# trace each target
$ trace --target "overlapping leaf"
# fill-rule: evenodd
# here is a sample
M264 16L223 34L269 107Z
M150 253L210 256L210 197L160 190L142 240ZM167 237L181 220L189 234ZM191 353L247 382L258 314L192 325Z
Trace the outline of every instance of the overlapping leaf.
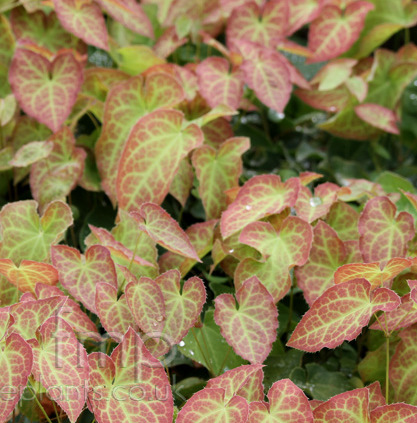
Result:
M54 143L52 152L45 159L34 164L31 169L30 174L30 184L33 197L39 202L41 209L47 204L54 200L64 199L76 185L78 181L81 177L84 169L84 163L86 156L85 150L75 146L75 139L72 133L68 127L64 126L61 130L53 134L48 140Z
M41 261L48 260L50 246L59 242L62 238L66 230L72 223L72 214L69 206L62 202L58 201L51 203L46 209L42 217L39 217L37 210L37 203L31 200L6 204L0 212L0 232L2 239L2 244L0 245L2 257L11 259L16 264L20 264L21 260L30 260Z
M209 106L213 108L221 104L226 105L233 109L238 109L243 93L243 81L241 69L230 69L231 64L225 59L218 57L209 57L199 64L196 70L200 91L207 102Z
M272 344L276 337L276 330L278 326L277 317L278 313L272 296L256 277L246 281L236 293L236 299L230 294L223 294L216 297L215 321L220 326L222 334L228 342L234 349L236 353L254 364L263 362L269 354L272 348ZM236 301L238 305L238 309L236 309Z
M392 258L405 256L408 242L414 237L414 223L413 218L408 212L402 212L396 215L396 206L386 197L377 197L368 201L360 217L358 225L360 236L360 247L365 262L382 261L386 261Z
M37 339L30 340L30 344L32 348L34 359L32 372L36 380L40 382L47 389L49 394L67 414L70 421L75 423L83 408L86 400L86 384L89 378L89 368L87 360L87 354L84 348L78 341L72 330L71 326L59 317L52 317L42 324L37 335Z
M367 325L373 313L378 310L391 311L400 305L400 298L391 290L384 288L380 288L371 293L371 284L363 278L330 287L316 300L297 326L292 335L287 345L304 351L315 352L325 347L334 348L339 345L345 340L349 341L355 339L359 334L364 326Z
M332 205L326 218L326 223L330 226L335 230L342 241L353 240L359 239L358 226L359 214L353 207L346 203L342 201L338 201Z
M101 423L112 423L115 418L124 421L136 421L140 423L171 423L173 416L173 401L169 381L162 364L149 353L142 341L132 328L128 329L122 341L113 351L110 357L100 353L93 353L89 355L88 360L90 366L89 397L89 403L97 421Z
M116 180L120 157L129 135L130 130L139 119L147 113L159 108L174 106L182 101L184 97L184 92L178 80L170 75L154 73L144 80L142 76L136 76L113 87L108 94L104 110L102 134L96 144L95 149L97 164L102 180L102 186L114 204L116 201Z
M53 141L49 140L50 141L34 141L24 145L16 152L12 159L9 163L15 167L25 167L30 165L49 156L53 149L54 145Z
M340 421L348 421L354 423L368 422L370 420L369 411L369 392L367 388L360 388L355 390L342 393L333 397L327 401L315 408L313 412L314 416L314 421L322 423L331 421L336 418Z
M213 247L214 227L217 223L217 220L208 220L210 221L193 224L185 232L198 255L201 260ZM170 269L178 269L183 277L185 276L193 266L197 263L195 259L187 258L182 255L168 251L160 257L159 264L160 271L164 272Z
M177 270L171 270L161 275L153 281L147 278L142 278L138 281L133 281L127 285L126 290L127 300L136 322L146 335L154 339L154 344L147 346L153 354L158 357L169 351L172 346L179 343L199 317L206 298L206 294L203 282L199 278L195 277L188 279L181 288L180 282L181 276ZM156 304L154 310L149 314L150 304ZM151 299L151 303L146 300Z
M343 265L337 269L334 275L334 282L337 284L360 278L364 278L370 282L373 290L387 281L391 280L407 268L410 267L410 261L406 259L395 258L388 261L388 263L381 270L380 263L354 263Z
M37 282L49 285L55 285L58 281L58 272L54 267L46 263L41 263L34 261L26 260L22 260L19 266L15 265L11 259L0 259L0 274L2 274L22 292L35 292L35 286Z
M12 334L6 338L5 345L0 351L0 365L2 369L0 376L0 384L3 388L3 394L0 398L0 421L4 422L8 421L10 415L19 401L23 393L22 387L26 386L32 369L33 357L31 348L21 336L17 334Z
M270 215L279 213L287 207L294 206L299 190L299 179L292 178L283 183L278 175L260 175L252 178L241 188L235 200L222 215L221 220L221 230L223 238L227 238L242 229L250 223Z
M5 16L2 13L0 16L0 98L10 93L10 88L8 84L8 75L9 65L11 61L13 55L15 42L11 28L9 22Z
M413 325L400 332L401 341L396 348L395 353L390 362L389 377L391 383L394 389L394 395L395 401L404 402L413 405L417 405L417 393L414 387L417 382L417 365L415 358L417 351L417 325Z
M400 133L396 123L398 119L393 111L377 104L365 103L367 104L361 104L355 107L355 111L358 116L363 120L373 126L383 130L386 132L398 135Z
M60 245L52 247L51 252L52 262L58 271L60 282L74 298L81 302L86 308L97 314L95 303L95 297L96 285L102 281L117 288L117 279L115 267L108 250L104 247L100 245L96 245L92 246L86 250L85 256L82 256L78 250L67 246Z
M201 131L194 123L184 127L183 113L173 110L160 110L155 111L141 119L131 131L120 161L117 180L117 196L120 207L128 210L139 205L144 202L150 201L160 204L167 194L172 181L180 165L181 160L192 150L203 143L203 135Z
M236 395L229 400L225 400L225 390L221 388L206 388L194 394L186 403L177 416L176 423L186 423L190 421L201 423L220 423L224 422L233 423L241 423L247 421L248 413L248 403L243 397Z
M256 249L263 255L264 261L258 261L252 258L246 258L238 265L235 275L235 286L239 289L244 281L252 276L256 275L271 294L275 302L278 302L288 291L290 287L289 270L296 265L301 266L306 263L311 247L313 235L312 228L308 223L297 217L291 216L285 219L278 231L268 222L255 222L247 226L240 234L239 241Z
M372 3L360 0L358 1L353 1L348 4L343 12L339 6L331 4L325 6L321 11L319 17L314 20L310 26L309 34L308 47L315 54L308 60L316 62L324 61L338 56L348 50L356 40L364 26L366 15L375 7Z
M170 251L200 262L198 255L185 232L180 227L176 221L164 210L158 205L151 203L143 203L138 212L132 212L132 215L137 219L140 228L146 232L155 242L161 245Z
M117 289L112 285L103 282L96 285L95 302L95 308L102 324L108 334L117 342L121 342L126 331L131 327L136 330L138 328L130 311L125 294L122 294L119 298Z
M169 192L184 208L187 201L193 186L194 176L193 168L189 161L188 156L181 161L177 172L172 181L170 187Z
M81 66L72 53L65 50L55 56L51 62L41 54L24 48L18 48L13 58L10 68L9 78L14 94L25 113L33 117L50 128L54 132L58 131L70 113L82 84L83 76Z
M289 379L281 379L273 384L268 393L269 406L262 402L252 402L249 406L249 416L248 423L262 423L266 422L273 423L283 423L295 421L313 423L313 414L308 400L304 392Z
M205 145L195 150L192 157L192 161L193 165L196 170L196 175L199 182L199 193L202 200L206 215L207 220L220 218L222 211L226 209L227 201L225 191L234 187L238 186L238 182L242 169L241 155L250 148L249 138L239 137L229 139L222 144L217 152L212 147Z
M62 0L53 0L54 8L63 28L80 38L88 44L93 45L99 48L107 50L108 48L108 36L105 21L100 8L97 4L92 1Z
M382 406L375 409L371 411L370 415L371 419L371 423L411 423L415 422L417 413L417 407L408 404L402 403L395 404L391 404Z

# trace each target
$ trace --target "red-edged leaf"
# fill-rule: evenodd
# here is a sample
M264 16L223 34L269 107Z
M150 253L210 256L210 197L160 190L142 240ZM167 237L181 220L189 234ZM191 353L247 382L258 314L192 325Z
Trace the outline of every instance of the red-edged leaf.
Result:
M243 397L235 395L229 401L225 400L225 390L221 388L213 389L207 388L195 393L186 403L177 416L176 423L186 423L190 422L207 423L218 423L222 422L235 423L247 422L248 412L248 403Z
M293 333L287 345L304 351L315 352L325 347L334 348L339 345L345 340L350 341L356 338L360 333L363 327L367 325L373 313L378 310L390 311L399 306L400 298L392 291L385 288L380 288L372 292L370 283L363 278L330 287L315 301L309 311L305 314Z
M301 185L306 186L312 182L323 177L323 176L324 175L313 172L306 171L308 172L301 172L299 176L300 181Z
M381 270L380 263L353 263L344 265L337 269L334 275L334 280L335 284L341 283L360 278L364 278L370 282L373 289L392 279L412 264L407 259L395 258L388 261L388 263Z
M235 273L235 285L238 290L243 282L250 277L254 275L261 281L271 294L276 303L283 298L290 288L289 270L296 265L304 265L308 258L312 243L313 233L310 225L306 222L299 218L290 216L284 220L278 231L268 222L256 222L247 226L240 234L239 241L256 249L263 255L265 261L257 261L251 258L244 259L238 266Z
M225 399L226 401L237 395L244 397L248 402L255 401L261 401L264 397L264 391L262 383L263 375L262 365L256 364L254 365L244 365L228 371L217 377L208 380L206 388L213 389L221 388L225 390Z
M132 280L125 289L128 303L138 325L144 331L146 336L154 340L153 344L147 345L149 350L158 357L169 351L172 346L179 343L195 323L200 315L206 298L206 294L203 282L195 276L186 281L181 289L180 284L181 274L176 270L170 270L157 278L153 281L147 278L142 278L138 281ZM149 314L150 304L155 304L155 309ZM153 299L150 303L146 299Z
M396 215L396 206L386 197L375 197L367 202L359 220L358 227L360 235L360 247L365 262L382 261L386 261L392 258L405 256L408 242L414 237L414 219L408 212L402 212Z
M391 404L382 406L375 409L370 412L371 423L415 423L417 420L417 407L408 404L400 403L395 404Z
M184 91L177 79L165 73L155 73L148 76L145 81L140 75L118 84L110 89L105 103L102 133L95 146L95 153L100 174L103 188L114 204L116 203L116 183L119 161L130 132L136 121L147 113L159 108L173 107L184 99Z
M314 416L314 422L321 423L330 422L336 420L354 423L370 422L369 413L369 392L367 388L360 388L337 395L315 408L313 412Z
M319 17L311 23L309 33L308 47L314 54L308 61L315 62L324 61L338 56L347 51L357 39L363 28L366 16L370 10L374 9L375 6L369 2L359 0L351 2L347 5L343 12L339 6L330 4L324 7L321 11Z
M278 0L271 0L262 7L252 1L248 2L237 8L235 8L227 23L227 39L229 44L236 40L244 40L252 42L268 48L274 48L277 42L285 36L286 28L288 21L288 9L287 2Z
M91 320L81 309L78 303L68 297L65 304L59 308L59 316L71 325L77 336L83 339L86 338L92 338L99 341L101 338L95 325ZM57 296L66 296L58 287L46 285L38 283L35 288L36 295L39 300Z
M252 402L249 406L250 409L248 423L264 423L268 422L273 423L298 422L313 423L313 412L306 396L301 389L294 384L290 379L283 379L274 383L268 392L269 406L262 402Z
M122 341L113 351L110 357L100 353L93 353L89 355L88 360L90 367L89 397L88 401L98 423L113 423L117 420L124 421L134 421L140 423L171 423L173 416L173 401L169 381L162 364L149 353L142 341L132 328L128 329Z
M215 311L215 321L220 326L222 335L233 348L237 354L253 363L262 363L269 354L272 348L272 344L276 338L276 330L278 327L278 313L272 296L256 277L245 282L242 286L236 293L236 299L230 294L222 294L215 299L216 308ZM236 308L236 301L238 305L238 311Z
M377 104L365 103L367 104L361 104L355 107L355 111L358 116L363 120L373 126L383 130L386 132L394 134L399 135L400 132L396 123L399 120L395 113L391 110Z
M371 412L374 408L380 407L386 405L386 401L384 396L382 393L381 386L379 381L377 381L365 387L368 389L369 393L369 408Z
M385 317L382 321L382 328L379 321L375 321L370 327L370 329L380 330L385 332L389 332L403 328L407 327L417 322L417 309L413 300L410 294L406 294L401 298L401 302L400 306L396 309L392 311L385 313Z
M67 297L55 296L43 300L25 301L14 304L10 307L10 313L14 320L14 324L10 331L17 333L27 340L35 337L35 331L50 317L58 314L61 307L65 304Z
M153 38L153 27L148 17L140 5L134 0L97 0L101 7L112 17L126 27L137 33L146 37Z
M86 156L85 150L81 148L75 147L75 140L74 136L69 128L64 126L61 130L52 135L48 140L54 143L53 149L51 153L48 157L36 163L31 167L30 176L30 183L32 195L39 202L41 209L47 204L54 200L64 199L76 185L78 181L81 177L84 169L84 163Z
M226 59L218 57L209 57L199 64L196 69L200 91L209 106L213 108L221 104L226 105L233 109L238 109L243 95L243 76L241 70L237 69L230 69L231 65Z
M50 285L55 285L58 281L58 272L54 267L48 264L27 260L23 260L18 267L9 259L0 259L0 274L2 274L22 292L35 292L35 286L38 282Z
M86 308L97 314L95 303L95 297L96 285L100 282L108 283L116 288L117 284L116 270L108 249L100 245L96 245L92 246L86 250L85 256L82 256L78 250L67 246L60 245L52 247L51 252L52 263L58 269L60 282L74 298L81 302Z
M326 218L326 223L328 224L335 230L342 241L353 240L359 239L358 227L359 213L352 207L348 204L342 201L338 201L332 205Z
M98 315L103 326L108 334L117 342L121 342L123 336L129 327L136 329L138 328L135 322L127 302L125 294L122 294L118 299L118 291L114 286L106 283L100 283L96 285L95 306Z
M204 134L204 143L213 147L217 148L226 140L233 137L234 135L230 122L225 118L220 117L211 121L203 126L202 130Z
M341 85L339 87L329 91L321 91L314 89L309 90L305 89L299 89L295 90L294 94L296 95L303 101L314 108L326 111L332 113L338 112L344 109L348 104L351 96L349 92L345 86Z
M67 204L59 201L49 204L41 218L37 212L37 202L30 200L6 204L0 212L0 231L2 242L0 246L2 258L10 258L14 263L19 264L22 259L40 261L48 260L50 247L52 245L60 242L66 229L71 225L73 220L71 210Z
M42 324L37 334L37 338L30 341L32 348L34 359L32 372L36 380L40 382L47 390L52 399L55 400L68 416L69 420L73 423L75 422L83 409L86 399L86 387L89 377L89 369L87 359L87 354L84 348L78 341L69 324L59 317L52 317Z
M320 14L323 2L320 0L292 0L287 2L288 8L288 20L287 25L286 34L289 35L293 33L299 29L305 24L310 22L316 18Z
M244 72L246 82L251 89L253 89L258 98L267 106L280 113L282 113L289 100L292 88L292 84L290 78L290 72L285 62L277 52L263 48L256 49L256 57L244 61L241 67Z
M185 232L180 227L176 221L164 210L158 205L151 203L143 203L138 212L132 212L132 216L136 218L139 223L139 227L143 230L157 243L161 245L170 251L177 253L183 256L200 262L198 255Z
M66 51L60 53L51 61L39 54L23 48L17 48L10 69L9 78L14 94L25 113L33 117L50 128L54 132L58 131L70 113L82 84L83 78L82 69L73 54Z
M303 266L295 269L295 274L298 286L302 289L307 303L311 306L316 299L319 298L326 289L333 285L334 273L338 267L345 263L347 256L347 252L344 244L332 228L322 221L319 220L313 231L314 235L314 241L308 258L308 262Z
M31 348L25 340L17 334L11 334L6 340L4 345L0 352L0 367L2 370L0 376L0 386L2 387L3 393L0 399L0 421L5 422L9 420L10 415L19 401L23 393L23 388L27 385L28 379L32 369L33 357Z
M203 133L194 123L184 127L184 118L181 112L174 110L161 110L155 111L139 120L130 133L120 161L117 180L117 196L120 207L127 210L138 206L144 202L150 201L160 204L168 193L171 184L183 158L192 150L203 143Z
M352 72L352 68L357 64L357 60L353 59L345 58L341 58L339 59L335 59L329 62L323 67L319 71L310 81L311 84L316 85L317 83L319 91L325 91L332 90L336 88L345 82L350 76Z
M401 331L399 335L401 339L390 362L389 378L394 389L394 397L395 401L404 402L414 405L417 405L417 392L415 388L417 381L417 363L415 359L417 352L417 325L413 325Z
M331 206L337 199L337 192L341 189L338 185L331 183L325 183L317 186L314 191L314 197L306 186L300 187L298 197L295 205L295 209L299 217L310 223L319 218L326 215L329 211Z
M197 223L187 228L185 232L198 255L201 260L213 247L214 227L217 223L217 220L211 220L206 222ZM160 272L164 272L175 268L179 270L182 276L185 276L196 263L195 259L187 258L183 256L169 251L162 255L159 261Z
M91 0L84 1L70 0L53 0L55 11L63 27L68 31L80 38L88 44L93 45L102 49L108 50L108 36L105 21L99 6Z
M250 148L250 140L245 137L235 137L227 140L220 146L218 151L207 145L201 147L195 150L192 157L192 161L193 165L196 170L196 175L199 182L199 193L202 200L205 211L207 220L220 218L222 211L226 209L227 202L225 191L237 186L242 169L242 162L241 155Z
M270 215L279 213L286 208L294 206L298 193L300 184L298 179L292 178L283 183L278 175L260 175L252 178L241 188L235 200L222 215L221 220L221 230L223 238L227 238L242 229L250 223Z

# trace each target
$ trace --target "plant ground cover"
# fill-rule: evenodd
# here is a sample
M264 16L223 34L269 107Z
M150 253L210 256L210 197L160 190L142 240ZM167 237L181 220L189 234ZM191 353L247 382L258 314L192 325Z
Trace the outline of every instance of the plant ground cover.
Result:
M159 423L367 422L417 422L417 79L417 2L409 0L141 0L0 0L0 422Z

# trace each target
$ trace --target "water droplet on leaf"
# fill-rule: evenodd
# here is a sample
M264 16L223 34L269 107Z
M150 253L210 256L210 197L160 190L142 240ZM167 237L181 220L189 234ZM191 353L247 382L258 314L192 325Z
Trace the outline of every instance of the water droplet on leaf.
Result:
M320 197L312 197L309 202L312 207L316 207L322 204L322 201Z
M245 208L247 210L251 210L252 206L248 205L246 205Z

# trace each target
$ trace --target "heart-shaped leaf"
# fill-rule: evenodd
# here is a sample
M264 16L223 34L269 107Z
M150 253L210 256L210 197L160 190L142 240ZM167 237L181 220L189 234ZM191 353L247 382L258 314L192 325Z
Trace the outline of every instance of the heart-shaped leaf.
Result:
M313 414L308 400L304 392L289 379L283 379L274 383L268 392L269 406L262 402L252 402L249 407L249 416L248 423L283 423L295 421L313 423Z
M51 247L51 254L52 262L59 272L59 278L61 283L75 299L79 301L88 309L97 314L95 303L95 297L96 285L102 281L117 288L117 279L115 267L110 255L108 249L100 245L96 245L92 246L86 250L85 256L82 256L78 250L67 246L60 245Z
M335 284L341 283L360 278L364 278L370 282L373 290L384 283L392 279L412 264L407 259L395 258L388 261L388 263L381 270L380 263L353 263L344 265L337 269L334 275L334 280Z
M200 316L206 298L206 294L203 282L199 278L195 277L188 279L181 288L180 282L181 276L177 270L171 270L157 277L154 281L147 278L142 278L138 281L133 281L126 286L126 295L128 303L138 325L149 337L154 339L154 344L148 347L155 356L160 356L168 352L171 347L181 341ZM149 305L146 298L152 298L151 304L156 304L153 312L146 315Z
M242 170L242 161L241 157L250 147L250 142L248 138L242 137L238 137L229 139L222 144L217 151L209 146L205 145L195 150L192 157L192 162L195 169L197 178L199 182L199 192L206 214L206 220L220 218L222 211L226 210L227 202L225 191L237 186Z
M101 423L114 423L114 415L121 421L134 421L140 423L156 422L161 423L171 423L173 416L173 401L169 381L162 364L149 353L142 341L132 328L128 329L122 341L113 351L110 357L100 353L91 353L88 358L90 368L89 395L88 400L97 421Z
M49 156L53 149L54 145L53 141L34 141L24 145L14 154L13 159L9 162L12 166L17 167L25 167L30 165Z
M26 260L22 261L19 266L15 265L11 259L0 259L0 274L2 274L22 292L35 292L35 286L37 282L49 285L55 285L58 281L58 273L56 269L49 264Z
M87 43L108 51L108 36L105 21L100 8L97 4L92 1L62 0L53 0L54 8L63 28L80 38Z
M335 348L345 340L350 341L356 338L360 333L363 327L367 325L373 313L378 310L390 311L398 307L400 303L399 297L391 290L384 288L377 289L371 293L371 284L364 279L356 279L356 280L343 283L330 287L316 300L297 326L287 344L291 347L310 352L318 351L324 347Z
M193 186L194 174L193 169L188 157L181 160L178 170L170 186L169 193L180 202L184 208L190 193Z
M19 334L12 334L6 338L5 344L0 351L0 366L2 369L0 376L0 386L2 386L3 394L0 398L0 421L7 422L16 405L19 401L23 393L22 387L26 386L32 369L33 357L31 348L25 340Z
M244 228L239 237L239 241L256 249L263 255L265 261L260 261L250 258L245 259L238 265L235 275L235 285L238 289L247 278L254 275L258 277L271 294L276 303L283 298L290 288L289 270L296 265L300 266L306 263L311 248L313 233L311 226L308 223L297 217L291 216L285 219L278 232L269 222L254 222Z
M117 196L120 207L127 210L137 207L144 202L151 201L160 205L168 192L173 179L179 167L181 160L192 150L203 143L203 135L200 129L194 124L185 126L182 112L174 110L157 110L140 119L131 131L120 161L117 180Z
M263 362L269 354L272 348L272 344L276 338L276 330L278 327L278 313L272 296L256 277L246 281L236 293L236 301L232 294L223 294L215 298L216 309L215 310L215 321L220 326L222 334L230 345L234 348L235 352L252 363L254 364ZM238 309L236 309L236 303L237 301Z
M55 56L52 61L33 51L22 48L17 48L10 69L9 78L14 94L25 113L33 117L50 128L54 132L58 131L70 113L82 84L83 78L82 69L73 54L65 50Z
M242 71L238 69L234 69L230 70L231 65L226 59L218 57L209 57L203 61L197 66L196 71L198 78L198 82L201 94L207 102L208 105L213 108L219 105L226 105L233 109L238 109L243 95L243 84L244 86Z
M227 238L242 229L250 223L270 215L279 213L287 207L293 207L295 203L299 190L300 185L299 180L295 178L291 178L282 184L280 177L276 175L260 175L252 178L241 188L236 198L222 215L221 220L221 230L223 238Z
M118 299L118 291L114 286L106 283L100 283L96 285L95 306L97 310L97 314L100 318L100 320L107 333L117 342L121 342L126 331L131 327L136 330L138 328L135 322L127 302L125 294L122 294Z
M206 388L196 393L191 397L177 415L176 423L187 423L191 421L201 423L220 423L224 422L233 423L241 423L247 421L248 413L248 403L243 397L236 395L229 400L225 400L225 390L221 388L213 389Z
M288 8L288 18L287 25L286 34L289 35L293 33L299 29L305 24L310 22L316 18L321 12L322 4L320 1L302 0L294 0L287 2Z
M52 399L55 400L68 416L71 423L75 423L85 404L86 398L86 384L89 378L89 368L87 360L87 354L84 348L78 341L69 324L59 317L52 317L42 324L37 335L37 339L30 340L34 359L32 372L36 380L40 382L47 390Z
M132 214L139 223L139 227L147 233L154 241L170 251L200 262L198 255L185 232L180 227L176 221L164 210L158 205L151 203L145 203L140 206L139 212L132 212Z
M310 26L308 41L308 47L313 52L313 56L308 60L311 62L319 62L334 58L347 51L357 39L364 26L366 16L375 6L370 2L358 0L350 2L344 11L337 5L330 4L325 6L321 11L319 17L314 20Z
M413 216L406 212L402 212L396 215L397 209L395 205L386 197L375 197L367 202L361 214L358 225L360 236L360 248L365 262L386 261L392 258L405 256L408 242L413 238L415 233Z
M165 73L153 73L145 79L140 75L129 79L111 88L107 96L104 111L102 133L95 146L95 152L103 188L114 204L116 203L116 185L117 171L122 153L130 132L139 118L152 111L161 108L173 107L184 99L184 92L178 80L174 77Z
M71 210L68 205L60 201L55 201L48 206L40 219L37 210L37 202L30 200L6 204L0 212L0 232L2 240L1 249L1 257L12 259L14 263L19 264L23 259L28 260L43 261L49 259L49 254L50 246L61 241L63 235L66 230L73 222Z
M417 351L417 326L413 325L400 332L401 341L397 346L394 354L390 362L389 374L389 378L393 388L394 388L394 401L403 402L414 405L417 405L417 393L414 387L417 382L417 365L415 358Z
M354 423L370 422L369 413L369 392L367 388L360 388L337 395L315 408L313 412L314 416L314 422L326 423L332 421L335 417L340 421L348 421Z
M325 216L329 212L330 208L337 198L337 193L340 189L340 187L332 183L325 183L317 186L314 191L314 197L308 188L304 186L300 188L295 207L296 215L310 223L321 217Z

